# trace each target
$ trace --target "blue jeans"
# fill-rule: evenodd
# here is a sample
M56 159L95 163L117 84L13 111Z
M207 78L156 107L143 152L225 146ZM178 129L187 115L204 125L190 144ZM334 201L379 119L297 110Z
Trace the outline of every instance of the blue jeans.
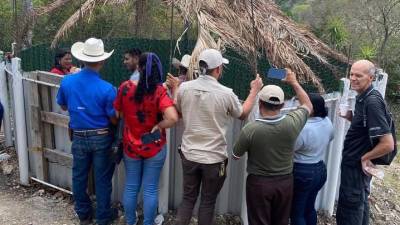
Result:
M135 159L124 155L125 173L126 180L123 198L123 204L125 212L126 221L128 225L132 225L136 223L136 216L137 198L141 185L143 185L143 191L144 225L153 225L157 211L158 201L158 193L159 179L166 157L166 149L165 146L158 154L151 158L145 159Z
M85 136L85 137L74 134L73 137L72 147L73 161L73 195L75 203L75 210L80 220L87 219L92 213L92 203L87 193L88 179L88 175L92 165L93 167L95 182L95 189L97 205L96 212L96 220L99 225L106 224L110 221L111 217L110 203L112 188L112 178L115 165L112 161L110 156L111 150L110 148L112 143L113 138L110 134L90 136Z
M320 163L313 164L309 164L295 163L293 172L294 178L294 192L292 204L291 221L291 225L317 225L317 214L315 208L315 203L318 192L322 188L326 181L327 177L327 172L326 167L323 161L318 162Z

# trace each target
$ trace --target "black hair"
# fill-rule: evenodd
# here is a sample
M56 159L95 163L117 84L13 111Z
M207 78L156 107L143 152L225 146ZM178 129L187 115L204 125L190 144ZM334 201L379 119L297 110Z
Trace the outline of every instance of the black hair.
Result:
M206 62L202 60L200 60L199 63L199 71L201 75L211 75L211 73L217 68L212 69L208 69L208 66Z
M187 75L188 68L187 68L183 66L179 66L179 75Z
M259 105L266 109L266 110L273 111L279 110L283 108L284 104L285 103L279 104L273 104L260 100L259 103ZM271 97L270 99L271 101L275 101L279 102L279 99L274 97Z
M140 49L136 48L131 48L133 49L130 49L126 51L125 50L125 54L128 54L132 56L136 56L140 57L140 56L142 53Z
M153 57L156 55L154 53L146 52L142 54L141 54L139 58L140 78L138 84L137 90L136 90L134 98L137 103L142 103L144 96L154 94L155 91L157 87L161 82L162 84L162 74L160 74L159 66L161 66L160 62L157 57ZM149 76L147 78L147 82L146 79L146 69L147 61L149 54L153 54L150 72Z
M60 61L64 56L68 54L72 55L70 50L63 48L59 48L61 49L57 49L56 52L54 62L54 67L60 70L61 71L63 71L63 69L60 63Z
M309 93L308 95L313 106L313 112L312 116L315 117L319 117L324 118L328 115L328 111L326 107L325 106L325 102L324 98L320 95L316 93Z

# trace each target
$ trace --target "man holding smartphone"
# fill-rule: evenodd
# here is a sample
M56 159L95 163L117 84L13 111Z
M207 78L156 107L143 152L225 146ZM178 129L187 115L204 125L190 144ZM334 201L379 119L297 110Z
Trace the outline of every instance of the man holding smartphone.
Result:
M177 224L181 225L185 225L189 224L196 201L201 187L201 198L198 215L198 225L209 225L213 222L216 199L223 185L226 175L227 157L227 140L226 135L229 125L233 122L233 118L245 119L250 112L256 100L256 96L263 85L262 80L259 75L250 83L251 89L249 94L243 106L233 91L218 82L222 75L223 65L229 63L218 50L212 49L206 49L200 53L199 60L200 76L195 80L185 82L180 85L177 96L177 101L176 105L183 118L184 128L182 140L181 156L182 160L184 193L182 202L178 210L177 220Z
M293 191L293 162L294 146L297 138L306 123L308 117L311 113L313 108L312 104L307 94L297 81L295 73L288 69L284 81L292 87L298 97L300 104L299 108L284 115L280 114L284 104L284 92L279 86L273 85L267 85L259 92L259 109L261 118L253 122L247 124L242 130L234 147L233 154L233 159L238 159L247 152L248 156L247 169L248 175L246 183L246 195L248 218L249 225L269 224L280 225L287 225L289 221Z

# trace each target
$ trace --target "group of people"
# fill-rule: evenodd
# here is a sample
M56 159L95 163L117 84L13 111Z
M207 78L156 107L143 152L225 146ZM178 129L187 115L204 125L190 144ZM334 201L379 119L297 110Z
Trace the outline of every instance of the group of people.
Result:
M113 136L110 126L123 119L123 159L125 167L126 180L123 198L123 204L127 225L137 224L136 208L139 190L143 188L144 225L153 225L157 211L159 178L167 154L165 129L174 126L180 117L183 121L184 130L179 151L182 160L183 178L183 198L177 212L176 225L188 225L199 194L198 225L209 225L213 223L215 202L227 176L227 165L230 158L238 159L247 152L247 163L246 198L249 224L282 225L292 224L297 225L316 225L317 217L314 205L317 194L327 179L326 165L323 161L324 154L333 138L333 126L327 115L324 99L319 94L307 94L296 79L296 74L288 68L284 81L292 87L300 104L299 108L286 114L282 113L285 97L283 90L277 85L265 85L258 74L250 84L250 92L242 104L233 91L218 82L223 72L224 65L229 63L217 49L205 49L199 54L197 79L188 81L185 76L191 60L188 54L177 64L180 71L179 77L164 73L159 57L154 53L132 49L124 54L124 63L132 73L129 80L122 83L117 92L111 84L101 79L99 71L113 52L105 52L103 43L100 39L90 38L84 42L76 42L67 53L55 60L61 66L52 72L67 74L72 72L71 55L84 63L83 69L63 78L57 97L57 103L69 113L72 133L73 175L73 193L76 211L82 224L90 224L93 219L92 203L86 191L89 171L93 166L95 181L96 202L96 222L101 225L108 224L117 216L117 210L110 208L111 182L115 164L110 158ZM364 101L367 97L364 93L373 90L372 84L374 65L364 60L355 63L351 70L351 86L358 94L355 112L346 116L352 123L344 145L341 183L337 219L338 225L368 225L368 200L370 176L363 167L371 164L371 160L389 152L393 144L386 119L380 117L382 106L378 101ZM246 125L239 134L230 157L227 147L227 132L234 118L245 120L257 103L260 113L259 119ZM366 126L361 126L364 103L370 116ZM375 148L368 144L369 138L378 140ZM149 141L146 137L154 137L157 132L158 137Z

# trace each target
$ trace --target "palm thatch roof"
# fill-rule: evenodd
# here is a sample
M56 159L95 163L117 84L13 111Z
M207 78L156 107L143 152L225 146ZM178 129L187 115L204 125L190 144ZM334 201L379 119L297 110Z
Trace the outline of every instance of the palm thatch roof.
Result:
M282 12L273 0L162 0L166 4L175 7L184 19L198 25L198 39L192 54L191 72L196 64L200 52L206 48L215 48L223 51L227 46L239 52L260 57L264 54L272 66L283 68L284 67L290 68L295 71L302 82L311 81L323 93L323 87L319 78L302 59L312 56L330 68L334 68L327 60L327 56L332 57L337 60L343 62L347 61L346 57L331 49L308 30L296 23ZM82 6L64 23L58 31L52 43L52 47L75 26L80 18L89 17L97 5L112 4L126 4L129 0L86 0ZM37 11L37 14L47 13L61 6L71 0L54 0L56 1Z
M306 57L314 57L324 64L331 67L327 61L326 57L329 56L343 62L346 62L346 57L331 49L307 29L297 24L290 18L284 14L272 0L206 0L202 1L194 0L164 0L166 4L173 5L178 9L184 19L198 24L198 40L192 54L192 62L196 62L200 51L206 48L223 48L228 46L240 52L244 52L250 56L255 52L259 56L264 52L265 56L273 66L282 68L286 67L296 71L301 81L310 81L318 87L320 91L324 91L320 80L303 60Z

